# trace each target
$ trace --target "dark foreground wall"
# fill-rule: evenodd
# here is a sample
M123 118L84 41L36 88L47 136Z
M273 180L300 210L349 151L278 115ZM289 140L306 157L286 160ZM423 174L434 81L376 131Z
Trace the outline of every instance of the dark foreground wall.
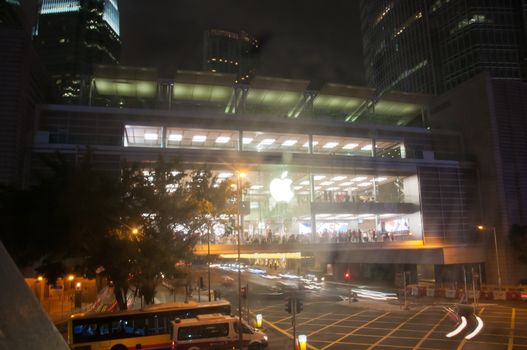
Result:
M0 243L0 280L2 284L0 291L0 349L11 350L39 349L46 350L67 350L68 346L60 334L49 319L47 315L34 295L25 282L21 274L1 242Z

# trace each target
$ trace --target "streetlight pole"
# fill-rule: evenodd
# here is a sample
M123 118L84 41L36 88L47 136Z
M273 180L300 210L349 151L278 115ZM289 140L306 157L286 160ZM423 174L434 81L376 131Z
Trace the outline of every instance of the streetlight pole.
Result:
M241 256L240 252L241 238L241 232L243 228L242 211L242 180L245 175L243 172L239 172L237 177L238 203L238 221L237 248L238 272L238 314L239 318L238 325L239 345L239 349L242 350L243 348L243 337L242 316L242 307L241 284Z
M210 232L211 228L209 224L207 236L207 247L208 251L207 258L207 262L208 272L207 270L208 276L208 300L210 303L211 299L211 277L210 258Z
M499 256L499 252L497 238L496 229L494 225L492 228L495 249L496 263L498 282L498 287L501 292L501 288L502 282L500 268ZM480 230L489 229L482 225L479 225L476 227Z
M495 249L496 261L497 266L498 282L498 287L501 292L502 279L501 281L500 265L499 260L498 247L496 231L495 227L493 226L492 228L493 232Z

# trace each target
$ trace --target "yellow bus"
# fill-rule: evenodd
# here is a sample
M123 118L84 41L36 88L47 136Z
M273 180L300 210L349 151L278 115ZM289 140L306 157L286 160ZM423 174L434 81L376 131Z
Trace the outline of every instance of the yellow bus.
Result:
M93 313L81 313L72 315L68 320L57 324L58 330L63 334L71 349L82 350L118 350L147 349L152 350L171 349L171 341L170 337L171 327L171 321L177 318L183 319L190 318L205 314L218 313L226 315L231 315L231 305L226 300L200 303L193 302L185 303L172 303L151 305L140 309L117 312Z

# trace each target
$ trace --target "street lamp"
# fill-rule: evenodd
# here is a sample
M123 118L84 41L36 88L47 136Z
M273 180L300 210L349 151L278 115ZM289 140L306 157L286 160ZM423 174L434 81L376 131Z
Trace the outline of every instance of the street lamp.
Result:
M497 269L498 281L498 287L501 292L501 278L500 267L498 249L497 237L496 233L496 229L494 226L491 228L493 233L495 250L496 260ZM478 225L477 228L481 231L487 230L490 229L482 225Z
M243 349L243 330L241 322L242 322L242 307L241 284L241 259L240 255L241 236L241 232L243 229L242 206L242 186L243 180L247 175L243 172L238 172L237 180L238 200L238 217L239 223L238 227L237 244L237 250L238 272L238 306L239 320L238 324L239 344L239 350Z

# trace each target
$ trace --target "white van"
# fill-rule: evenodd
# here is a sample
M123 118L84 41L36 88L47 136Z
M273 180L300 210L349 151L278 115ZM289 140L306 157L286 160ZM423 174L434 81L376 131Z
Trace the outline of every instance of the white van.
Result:
M220 314L209 314L205 315L200 315L195 318L179 319L172 321L171 333L172 345L172 350L202 350L206 349L215 350L220 350L237 348L239 344L238 327L238 317L228 316ZM268 338L265 333L248 325L242 320L243 337L244 349L255 350L260 350L266 348L268 344Z

